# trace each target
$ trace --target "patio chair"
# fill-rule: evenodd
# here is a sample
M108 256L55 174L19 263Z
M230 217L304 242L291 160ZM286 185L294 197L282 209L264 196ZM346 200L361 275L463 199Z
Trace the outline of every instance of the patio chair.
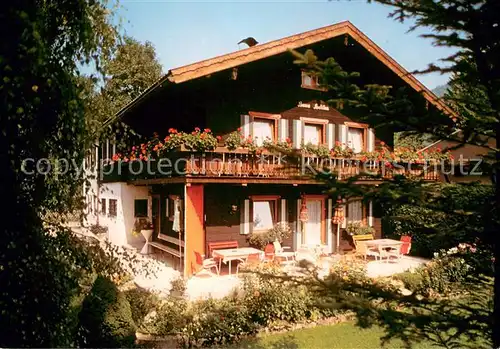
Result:
M196 264L202 266L202 270L206 270L212 274L213 274L210 269L215 268L217 276L218 274L219 276L219 269L217 261L213 258L211 258L203 259L202 255L198 252L195 251L194 254L195 254Z
M275 249L273 244L267 244L264 250L264 262L270 262L274 261L275 253Z
M283 251L286 249L291 249L291 247L282 247L279 241L278 242L277 240L273 242L273 244L275 252L275 257L282 258L283 258L287 261L289 261L289 259L294 260L295 258L295 252L290 251L288 252Z
M261 254L259 253L255 253L253 254L249 254L247 258L245 259L239 259L237 260L241 262L237 264L236 274L238 275L240 266L244 267L248 266L257 265L261 263Z
M365 260L366 260L367 256L371 256L375 257L376 260L381 258L382 257L381 253L378 249L370 248L369 248L367 244L363 242L358 242L356 248L356 255L362 255Z
M397 248L392 248L387 251L390 256L393 256L399 258L397 259L401 259L404 255L408 255L410 251L411 247L411 243L412 239L411 236L401 236L400 241L404 242Z

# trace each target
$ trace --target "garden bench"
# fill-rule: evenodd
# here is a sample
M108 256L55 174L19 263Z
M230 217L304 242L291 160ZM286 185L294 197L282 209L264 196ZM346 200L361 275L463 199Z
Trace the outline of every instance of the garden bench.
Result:
M149 245L155 248L157 248L166 252L176 257L181 258L182 258L184 254L180 251L176 249L169 247L161 243L157 242L150 242Z
M225 249L238 248L239 246L237 241L219 241L217 242L212 242L208 243L208 248L209 256L213 258L213 251L216 250L221 249Z

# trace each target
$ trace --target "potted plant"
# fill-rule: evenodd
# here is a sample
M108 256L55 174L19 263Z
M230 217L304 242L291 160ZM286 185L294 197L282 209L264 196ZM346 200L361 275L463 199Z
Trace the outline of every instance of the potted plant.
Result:
M136 219L134 226L133 235L136 236L140 234L143 235L147 242L148 241L149 241L153 233L154 229L154 227L151 221L146 217L140 217Z
M265 231L254 232L249 236L248 241L250 245L254 246L259 249L263 250L268 244L271 244L275 241L282 243L284 239L288 238L291 234L291 230L288 224L284 223L278 223L271 228Z
M351 236L356 235L360 235L373 234L375 231L373 227L365 225L359 222L355 222L351 223L348 223L346 228L346 232Z

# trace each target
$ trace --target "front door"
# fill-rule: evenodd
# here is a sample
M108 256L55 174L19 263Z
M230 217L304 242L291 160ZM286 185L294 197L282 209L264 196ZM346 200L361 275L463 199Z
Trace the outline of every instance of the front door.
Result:
M307 199L306 203L308 214L308 220L305 225L305 229L304 244L309 245L317 245L322 244L322 213L323 199Z

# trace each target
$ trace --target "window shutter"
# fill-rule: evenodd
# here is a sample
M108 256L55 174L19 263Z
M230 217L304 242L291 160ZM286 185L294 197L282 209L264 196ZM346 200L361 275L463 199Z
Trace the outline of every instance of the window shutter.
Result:
M368 130L367 139L367 151L370 152L374 151L375 149L375 133L373 128L369 128Z
M326 243L328 246L328 251L333 254L333 244L332 225L332 217L333 205L333 201L332 199L328 199L327 204L327 211L326 220L327 218L326 225L327 229L326 234Z
M288 120L284 119L279 119L278 122L278 141L283 142L288 138Z
M328 149L332 149L334 147L335 141L335 125L333 124L329 124L328 123L326 133L327 131L327 143Z
M343 148L345 148L347 144L347 142L348 136L347 138L348 131L348 127L345 125L341 125L338 125L338 130L339 140Z
M241 127L241 131L244 137L246 138L250 137L250 131L251 127L250 116L248 115L241 115L240 117Z
M373 227L373 202L371 201L369 202L368 211L368 225L371 227Z
M287 199L281 199L280 214L280 222L283 223L287 223L288 221L286 203Z
M301 146L303 133L303 122L300 120L293 120L293 147L298 150Z
M294 248L296 249L300 247L301 247L302 243L301 223L299 219L300 212L301 206L301 199L297 199L296 216L296 227L294 237Z
M250 232L250 199L249 201L248 199L243 201L243 206L241 211L240 230L240 234L244 235L248 235Z

